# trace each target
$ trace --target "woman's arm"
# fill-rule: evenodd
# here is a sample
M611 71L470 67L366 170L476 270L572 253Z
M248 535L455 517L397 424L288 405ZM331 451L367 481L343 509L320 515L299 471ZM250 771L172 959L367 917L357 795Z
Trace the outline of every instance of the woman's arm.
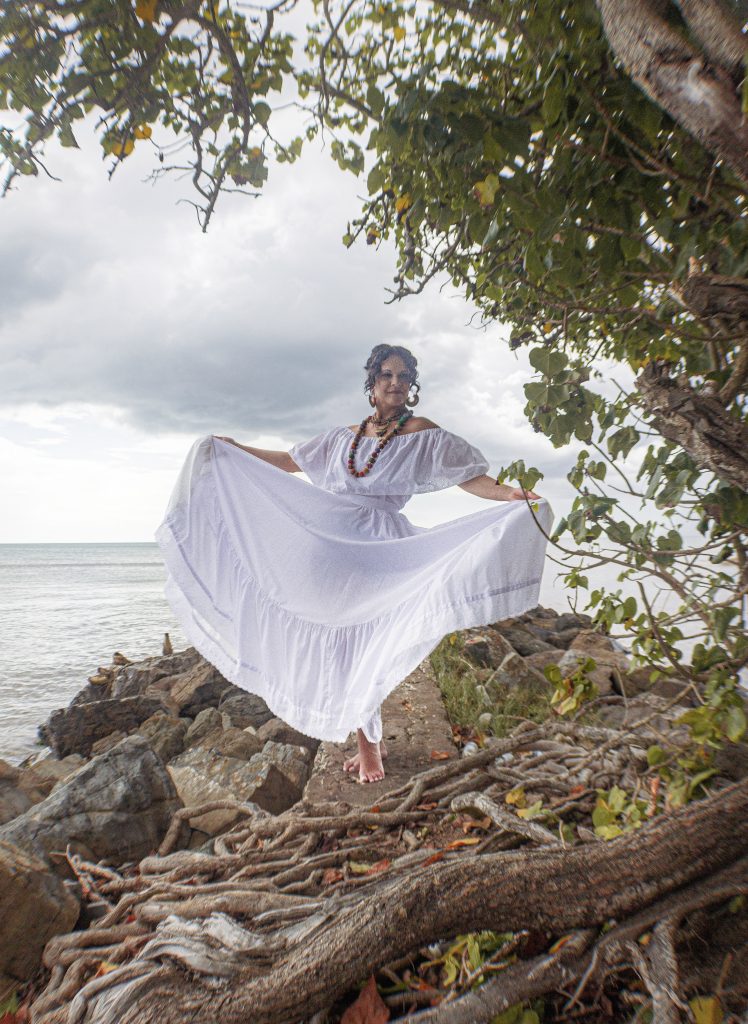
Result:
M300 468L294 461L288 452L261 449L243 445L233 439L233 438L214 435L213 436L228 443L232 444L250 454L255 456L287 472L301 472Z
M524 500L525 496L533 500L541 497L532 491L523 492L521 488L513 488L503 484L499 484L491 477L487 475L481 475L457 485L464 490L477 496L489 499L506 501L519 500Z

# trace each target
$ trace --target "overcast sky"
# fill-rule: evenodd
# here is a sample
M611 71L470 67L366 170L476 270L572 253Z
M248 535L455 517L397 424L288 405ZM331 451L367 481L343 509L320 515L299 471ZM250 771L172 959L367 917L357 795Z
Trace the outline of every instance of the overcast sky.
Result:
M137 541L153 539L183 458L196 437L209 433L227 434L252 445L282 449L336 424L358 422L370 411L363 392L363 365L374 343L406 344L418 358L422 390L418 411L483 449L494 471L517 457L544 470L547 479L537 487L561 516L574 496L564 476L574 458L570 450L557 451L525 422L523 384L533 375L524 352L511 353L502 324L480 330L474 309L448 284L391 306L385 303L396 265L391 247L342 246L347 220L356 215L363 183L340 171L327 154L310 147L297 165L273 167L262 198L222 197L207 234L200 232L192 208L176 200L191 197L189 180L144 184L153 157L141 146L109 180L94 143L79 134L82 150L49 150L50 166L63 180L27 179L0 203L0 427L0 542ZM415 523L426 525L477 509L482 500L455 489L414 498L405 511Z

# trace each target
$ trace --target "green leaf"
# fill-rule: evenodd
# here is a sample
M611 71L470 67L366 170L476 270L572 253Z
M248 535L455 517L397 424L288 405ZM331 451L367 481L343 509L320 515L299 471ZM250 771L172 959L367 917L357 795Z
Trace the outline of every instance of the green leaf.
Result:
M271 109L269 105L263 101L259 101L253 105L253 111L255 118L261 125L266 126L269 120L271 113Z
M562 371L568 364L568 360L564 353L560 352L549 347L545 348L536 348L531 350L529 354L529 361L534 368L550 378L554 377Z
M725 715L725 731L729 739L733 742L738 742L744 735L746 731L746 716L743 708L733 705L727 708Z

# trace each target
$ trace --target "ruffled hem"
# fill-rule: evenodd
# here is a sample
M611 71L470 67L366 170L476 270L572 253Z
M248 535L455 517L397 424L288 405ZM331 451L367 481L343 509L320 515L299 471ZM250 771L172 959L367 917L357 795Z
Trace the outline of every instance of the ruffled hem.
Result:
M245 602L265 609L274 621L274 632L293 638L293 647L299 652L323 651L327 643L347 642L352 648L365 650L375 627L409 637L411 642L394 656L387 671L376 674L368 689L374 696L373 703L357 706L350 703L335 712L296 703L288 697L288 680L274 677L242 656L241 652L229 650L226 639L210 626L210 617L227 620L232 614L213 604L208 586L193 569L168 520L155 533L171 577L166 590L167 599L189 642L233 684L264 699L272 713L305 735L321 740L343 742L360 726L369 741L378 742L382 737L379 710L385 697L421 663L447 633L519 615L538 604L540 577L524 580L419 614L402 606L359 626L334 626L308 621L285 610L260 592L233 552L232 561L237 577L231 590L242 594Z

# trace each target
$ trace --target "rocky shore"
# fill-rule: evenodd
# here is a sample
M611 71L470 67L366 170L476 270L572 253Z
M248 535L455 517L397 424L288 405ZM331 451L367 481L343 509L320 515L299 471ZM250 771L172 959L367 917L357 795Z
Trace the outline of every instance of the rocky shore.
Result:
M262 699L231 684L193 649L172 653L133 663L117 652L110 666L101 666L65 709L55 711L39 729L39 738L52 752L32 755L16 768L0 759L0 904L4 910L0 941L0 1002L36 975L46 945L53 936L88 927L111 908L90 898L72 865L77 855L100 870L135 868L142 859L157 854L171 825L169 848L213 854L220 836L246 815L277 815L304 799L320 744L275 718ZM696 699L677 679L663 678L650 686L648 673L631 669L627 655L614 641L594 631L588 617L538 607L521 617L459 633L461 654L476 668L476 686L489 718L492 704L511 688L553 689L542 670L554 663L567 678L582 664L597 688L600 718L610 727L630 726L657 711L649 727L653 738ZM726 767L737 779L748 773L733 749ZM193 809L188 821L174 816L184 807ZM387 792L387 778L371 792ZM435 686L434 701L442 701Z

